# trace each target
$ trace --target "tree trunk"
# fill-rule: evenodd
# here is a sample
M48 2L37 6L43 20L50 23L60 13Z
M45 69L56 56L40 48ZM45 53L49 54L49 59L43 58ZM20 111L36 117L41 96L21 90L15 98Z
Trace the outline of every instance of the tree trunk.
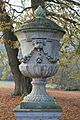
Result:
M13 28L12 25L9 26L10 28L3 30L2 31L4 35L4 43L8 57L10 68L11 66L11 70L15 81L15 88L14 95L16 95L29 94L31 91L32 87L31 82L31 78L25 77L21 74L18 67L19 65L19 61L17 59L18 49L15 49L11 48L8 42L9 40L14 41L18 40L17 39L15 35L14 36L14 32L12 32ZM42 0L31 0L31 4L33 9L33 12L40 4L43 8L44 6L44 1ZM6 13L7 14L3 16L3 15L2 16L1 18L0 16L0 24L4 23L2 22L7 23L11 23L11 19L9 15ZM1 0L0 10L0 14L5 14L4 13L6 12L5 7L3 0Z
M10 47L8 43L6 42L4 42L4 43L6 50L7 54L10 67L15 81L15 87L14 94L17 95L21 95L21 74L18 68L19 62L18 63L17 57L18 49L14 49ZM4 40L5 41L5 36L7 38L5 35Z
M25 93L28 94L32 91L31 90L32 87L30 81L31 83L31 79L22 75L19 70L19 64L20 64L18 60L17 61L18 49L14 49L10 47L8 43L6 42L4 42L5 47L7 52L9 64L11 68L12 73L15 81L15 86L14 95L21 95ZM9 33L7 33L6 36L4 33L5 37L4 35L4 41L6 41L8 39L9 41L10 34L10 30ZM14 34L14 32L12 36L13 37L15 38ZM9 34L9 38L8 35L8 34Z
M44 9L45 7L44 1L46 0L31 0L31 5L33 9L33 12L40 4Z
M22 75L19 70L19 64L20 64L17 58L18 53L18 49L15 49L11 48L7 42L8 40L12 38L13 39L15 39L14 33L12 33L9 31L6 33L4 33L4 44L7 52L9 64L11 68L12 73L15 81L15 86L14 95L21 95L25 93L25 94L29 94L31 92L31 88L32 88L30 81L31 83L31 79ZM12 34L14 35L11 35Z
M9 64L11 68L12 73L15 81L15 86L14 95L21 95L25 93L28 94L31 92L31 88L32 88L30 81L31 81L31 78L25 77L21 74L18 67L20 63L19 62L17 59L18 49L15 49L11 48L9 42L17 41L17 37L15 36L13 30L12 32L13 28L13 27L11 23L12 22L10 16L6 13L5 6L3 1L1 1L0 4L0 15L3 15L1 16L0 17L0 24L4 24L2 23L6 24L4 26L9 23L10 23L10 26L6 25L8 26L4 28L2 28L3 35L4 33L3 40L4 38L4 43L8 57Z

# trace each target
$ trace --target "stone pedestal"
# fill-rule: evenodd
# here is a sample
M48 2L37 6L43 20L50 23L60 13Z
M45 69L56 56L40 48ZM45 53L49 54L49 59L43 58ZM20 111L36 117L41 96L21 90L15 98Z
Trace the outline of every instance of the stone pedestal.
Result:
M60 40L63 36L65 32L64 32L60 26L59 26L54 22L49 19L47 19L45 10L40 6L35 10L34 15L35 16L34 18L23 25L16 31L16 34L20 43L21 55L18 55L18 58L21 63L19 66L19 68L22 74L33 79L32 84L32 90L30 94L24 97L23 101L21 101L20 106L19 106L14 110L17 120L59 120L59 119L61 115L61 110L60 106L56 103L55 97L50 96L46 91L45 86L47 82L47 78L52 76L56 73L58 69L57 64L58 59L59 61L60 42L59 42Z
M55 97L48 95L48 93L46 91L45 87L46 83L46 79L40 78L36 78L32 80L34 81L30 82L32 83L32 90L30 94L24 97L25 98L21 101L20 105L20 109L52 109L61 110L60 106L57 104Z
M59 119L61 116L61 108L56 102L55 98L51 96L49 96L45 89L46 79L41 79L35 78L37 79L33 79L32 83L31 81L33 87L32 90L32 91L29 95L25 96L23 101L21 101L20 105L16 107L14 111L16 118L16 120L59 120Z
M59 120L59 119L61 116L61 111L59 111L55 109L56 110L50 109L44 109L46 110L40 109L32 109L34 110L28 109L21 109L20 110L19 105L14 111L16 118L16 120Z

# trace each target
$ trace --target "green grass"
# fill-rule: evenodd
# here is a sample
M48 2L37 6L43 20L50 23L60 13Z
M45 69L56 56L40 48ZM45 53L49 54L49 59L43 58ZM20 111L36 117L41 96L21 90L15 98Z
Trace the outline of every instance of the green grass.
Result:
M57 86L57 84L48 84L47 83L46 88L56 88Z
M14 81L0 81L0 87L14 87L14 83L15 85Z

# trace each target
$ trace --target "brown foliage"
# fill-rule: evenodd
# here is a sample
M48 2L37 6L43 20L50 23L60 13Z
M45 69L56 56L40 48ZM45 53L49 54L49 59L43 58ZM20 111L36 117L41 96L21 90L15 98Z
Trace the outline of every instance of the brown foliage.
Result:
M17 96L16 97L11 95L11 92L14 91L10 88L1 88L0 91L0 97L1 95L0 100L0 120L16 120L13 113L13 107L14 109L16 105L18 105L21 100L21 97Z
M61 119L59 120L79 120L80 118L80 93L78 92L68 92L60 91L56 91L52 89L48 89L49 94L53 95L53 93L56 98L58 102L62 107L63 112L62 115ZM19 104L22 99L22 97L17 96L15 97L11 96L11 94L13 91L13 89L11 88L0 88L0 120L16 120L13 112L13 108Z
M62 116L60 120L80 120L80 92L74 92L60 91L54 91L50 90L48 91L52 96L54 93L55 98L56 96L57 101L60 105L62 108Z

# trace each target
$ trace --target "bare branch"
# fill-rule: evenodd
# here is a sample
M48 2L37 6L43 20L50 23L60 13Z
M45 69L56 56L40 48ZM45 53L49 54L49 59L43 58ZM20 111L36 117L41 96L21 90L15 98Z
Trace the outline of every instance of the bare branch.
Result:
M75 23L79 24L77 21L67 18L63 15L54 13L52 12L48 12L47 10L47 15L49 15L59 17L65 19L65 20L71 22L69 23L77 24Z
M49 2L53 2L57 4L65 5L66 6L72 10L80 17L80 14L76 11L78 10L76 10L69 5L64 2L58 0L54 1L56 0L46 0ZM67 2L69 1L67 0L66 0Z
M80 3L73 0L66 0L64 1L71 2L75 5L79 5L80 7Z
M73 3L75 5L76 5L80 6L80 3L73 0L65 0L65 1ZM57 3L61 3L63 1L57 0L45 0L45 1Z
M27 7L21 11L17 11L16 9L12 9L18 13L22 13L27 10L33 8L31 7Z

